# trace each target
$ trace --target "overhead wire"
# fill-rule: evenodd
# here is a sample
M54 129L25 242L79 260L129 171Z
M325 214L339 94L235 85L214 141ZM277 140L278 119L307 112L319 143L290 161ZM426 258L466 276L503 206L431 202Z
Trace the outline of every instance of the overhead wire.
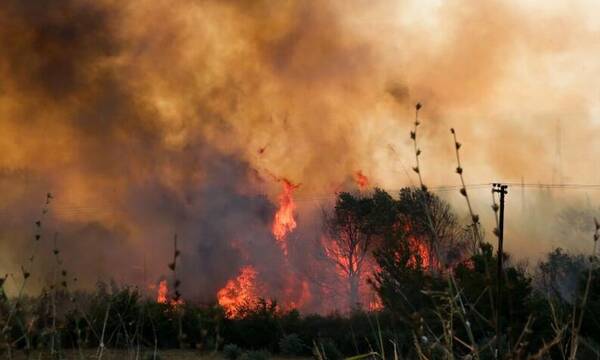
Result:
M111 204L91 205L79 205L71 203L61 205L60 200L56 199L51 211L52 215L83 215L88 214L92 215L101 211L105 213L114 212L106 209L111 208ZM514 188L521 188L531 190L545 190L549 189L570 190L600 190L600 184L592 184L570 183L558 184L536 183L502 182L504 184ZM329 200L336 198L339 193L302 193L294 196L295 202L315 202ZM427 188L432 192L443 193L454 191L458 191L463 187L460 185L440 185ZM465 187L469 190L475 190L490 189L493 183L485 183L467 184ZM392 194L398 193L401 189L388 189L382 188L382 190ZM0 217L10 212L11 208L4 208L0 210Z

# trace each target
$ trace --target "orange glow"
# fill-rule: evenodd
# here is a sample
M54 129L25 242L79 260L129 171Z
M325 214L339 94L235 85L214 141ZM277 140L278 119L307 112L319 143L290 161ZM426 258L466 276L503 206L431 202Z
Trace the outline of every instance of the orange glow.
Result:
M411 256L408 262L408 266L417 267L417 255L420 259L420 265L422 269L430 269L433 267L438 267L439 265L438 261L433 257L431 252L428 246L423 241L418 239L412 236L409 240L409 247L411 252Z
M292 309L298 309L309 303L312 295L311 294L309 284L306 280L302 280L300 288L300 293L297 300L291 300L288 305L284 304L285 308ZM296 290L292 287L287 287L288 292L292 292L289 290ZM294 294L289 294L292 296Z
M161 280L159 284L159 285L157 293L157 303L162 303L166 304L168 301L168 288L167 281L165 280Z
M355 174L355 181L358 186L359 186L360 190L365 190L369 185L369 180L367 176L363 174L364 173L360 170L358 170Z
M343 277L348 277L352 273L358 272L359 254L358 248L352 254L352 259L349 259L347 255L348 251L341 249L339 245L336 241L331 241L325 237L322 237L321 240L323 244L323 248L327 257L335 263L338 274Z
M420 260L420 265L422 269L430 269L439 267L439 263L435 256L431 251L429 247L425 241L411 234L412 230L412 226L409 221L403 224L404 233L409 234L408 240L408 244L410 255L410 257L408 261L408 265L412 267L417 267L417 256Z
M229 280L223 288L218 291L217 295L218 303L225 309L225 313L228 318L237 318L240 314L240 307L250 305L258 299L258 294L256 282L257 272L252 266L246 266L241 269L240 275L234 279Z
M296 205L292 196L294 190L298 188L300 184L294 184L286 179L281 179L283 186L283 190L279 197L279 208L275 215L274 221L272 227L272 232L285 255L287 256L288 249L286 239L287 235L295 229L297 225L294 216Z
M338 280L337 284L333 285L334 292L341 293L346 293L348 290L348 281L351 276L358 276L358 291L359 301L367 310L376 311L383 309L383 305L371 286L366 281L367 275L376 272L377 266L372 258L367 257L360 261L360 249L357 248L352 251L342 249L336 241L332 241L324 236L321 239L323 249L327 258L329 258L335 265L335 274ZM351 258L347 255L351 253Z
M158 287L157 294L157 300L156 298L157 303L168 304L172 305L173 306L180 305L184 303L182 299L176 300L178 301L172 300L174 299L169 300L169 294L168 296L169 291L167 281L165 280L161 280Z
M373 299L369 302L368 306L368 310L373 311L378 311L383 310L384 307L382 302L380 298L376 295L374 293Z

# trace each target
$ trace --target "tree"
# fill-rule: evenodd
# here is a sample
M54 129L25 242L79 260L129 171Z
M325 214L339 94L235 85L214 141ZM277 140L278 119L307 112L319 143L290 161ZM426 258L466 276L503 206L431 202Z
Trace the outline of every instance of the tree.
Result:
M378 270L374 275L372 283L384 305L396 318L413 329L423 329L423 324L433 325L438 320L435 311L435 299L431 294L445 292L448 284L446 274L468 258L467 243L465 239L468 234L449 205L436 195L423 189L403 188L395 202L395 213L392 226L388 223L381 242L374 253Z
M571 304L575 297L578 280L585 271L587 267L584 255L569 254L559 247L547 255L547 259L539 263L535 276L535 284L538 290L548 297L564 301Z
M374 203L372 198L365 198L357 197L349 193L341 193L332 212L323 211L325 240L323 246L326 257L338 267L348 281L350 307L353 308L359 304L359 286L364 264L370 252L374 236L373 225L371 219Z
M437 196L425 190L404 187L400 192L397 200L382 190L377 188L370 197L360 197L347 193L340 193L332 212L324 212L324 226L326 241L322 244L327 258L334 262L348 280L350 306L354 308L359 302L359 284L364 275L366 263L373 263L373 251L383 248L378 259L393 271L399 267L421 268L430 272L457 263L464 258L466 247L464 243L465 231L450 206ZM382 258L389 255L387 259Z
M436 270L436 267L446 267L460 262L465 256L466 249L465 242L466 231L464 226L459 223L458 218L449 205L436 195L426 190L413 188L403 188L400 192L398 202L398 211L405 230L405 236L414 239L418 239L419 243L426 245L426 250L421 253L423 264L431 271Z

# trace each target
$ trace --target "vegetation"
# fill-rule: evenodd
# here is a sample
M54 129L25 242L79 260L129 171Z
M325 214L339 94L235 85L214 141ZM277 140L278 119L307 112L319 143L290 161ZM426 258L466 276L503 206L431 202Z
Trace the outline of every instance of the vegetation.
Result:
M274 354L289 356L313 356L319 359L340 359L347 355L356 360L365 358L422 359L531 359L554 358L575 360L600 356L600 270L596 253L600 232L600 224L594 220L589 256L571 254L561 249L554 250L532 270L512 262L509 254L496 252L485 238L478 216L473 211L464 181L456 132L452 131L461 186L460 193L466 200L470 218L464 223L447 202L428 190L423 181L417 137L419 104L417 104L414 130L410 133L414 147L419 187L404 188L395 197L378 188L369 194L339 193L335 206L323 214L325 233L329 240L324 245L324 252L342 271L348 281L349 313L301 314L295 310L282 310L275 300L261 299L237 309L236 318L228 318L220 306L181 301L177 268L180 252L174 239L173 261L169 264L175 286L175 297L160 302L144 297L137 288L99 282L94 292L73 291L76 278L69 274L61 260L58 239L54 238L54 278L37 297L24 297L23 290L31 275L28 268L35 257L42 234L43 219L52 198L49 193L40 219L36 222L30 263L23 265L17 295L9 298L4 291L5 277L0 279L0 352L8 358L42 352L56 359L64 358L66 350L82 353L94 349L99 360L111 349L120 349L132 358L158 359L164 349L195 349L201 352L221 352L226 359L263 360ZM359 283L366 280L378 294L382 307L375 311L367 311L359 302ZM499 258L506 264L502 272L494 271ZM494 201L492 208L497 214L498 206Z
M160 303L143 297L137 288L99 283L94 293L70 291L68 286L51 286L35 298L23 296L17 300L1 296L3 352L17 353L45 349L59 359L67 349L77 350L95 348L99 358L105 349L119 349L148 358L160 355L162 349L183 347L203 351L221 350L228 359L264 359L268 353L292 356L309 356L313 354L329 359L356 354L398 355L404 358L442 358L466 356L493 358L496 346L494 322L495 301L503 301L501 320L506 330L500 343L504 353L513 358L544 356L572 358L584 358L597 353L600 340L600 270L595 266L597 258L571 254L561 249L554 250L531 274L523 267L511 264L508 253L501 298L495 295L496 273L490 269L497 259L489 244L482 242L475 253L465 251L464 228L448 205L435 195L420 189L403 189L396 199L380 189L357 202L351 194L341 194L339 203L349 204L347 213L359 209L351 218L361 216L361 231L368 232L377 269L369 278L385 307L374 313L355 308L350 314L302 315L296 311L281 311L274 301L261 300L251 307L241 309L239 318L228 320L219 306L169 303ZM434 236L423 219L422 198L434 219L441 219ZM415 238L426 246L415 248ZM571 356L575 342L580 348Z

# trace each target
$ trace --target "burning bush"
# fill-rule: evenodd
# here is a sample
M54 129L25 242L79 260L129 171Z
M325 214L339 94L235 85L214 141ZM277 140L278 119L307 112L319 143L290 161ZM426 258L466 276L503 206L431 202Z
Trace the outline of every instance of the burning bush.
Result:
M221 289L217 294L218 303L225 309L226 316L230 318L235 318L241 316L244 308L254 308L258 303L259 295L259 289L260 285L257 284L257 271L251 266L245 266L241 271L238 277L228 281L224 288Z

